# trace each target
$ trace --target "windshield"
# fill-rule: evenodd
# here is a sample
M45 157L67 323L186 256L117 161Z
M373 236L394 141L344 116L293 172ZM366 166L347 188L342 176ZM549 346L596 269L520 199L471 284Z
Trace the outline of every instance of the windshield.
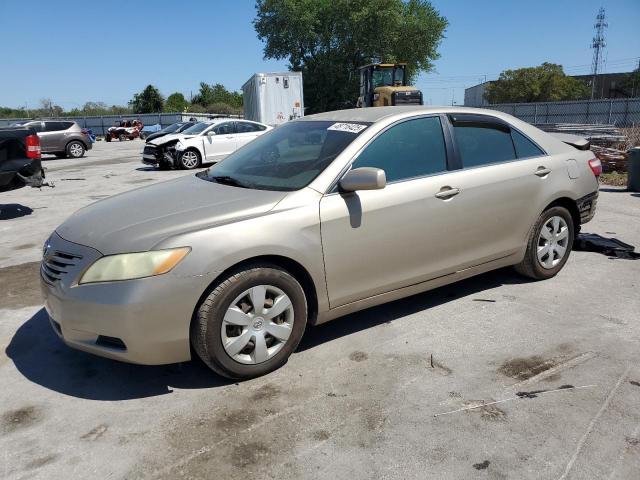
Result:
M378 88L376 87L383 86L404 85L404 68L400 67L387 67L385 68L379 68L373 71L372 78L373 88ZM395 78L394 75L394 70L395 72Z
M162 131L166 133L172 133L178 131L179 129L183 124L184 123L175 123L173 124L172 124L167 127L165 127Z
M196 135L201 133L212 124L204 122L200 122L184 130L182 133L188 135Z
M313 121L298 121L285 124L259 137L240 149L231 154L222 161L197 175L207 180L242 187L270 190L291 191L303 188L320 174L370 123L356 122Z

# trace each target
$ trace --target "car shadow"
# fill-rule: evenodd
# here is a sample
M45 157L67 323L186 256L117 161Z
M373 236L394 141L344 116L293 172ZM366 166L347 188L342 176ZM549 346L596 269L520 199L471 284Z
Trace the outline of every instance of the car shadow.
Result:
M71 396L91 400L111 401L141 398L172 393L172 388L191 389L220 387L234 383L215 374L198 359L182 363L163 366L145 366L129 364L99 357L67 347L52 331L45 309L41 309L17 330L6 350L6 354L14 363L18 371L31 381L51 390ZM506 284L517 284L529 282L509 269L501 269L427 292L361 311L322 325L308 328L297 350L301 352L342 337L434 307L462 297L473 295ZM470 300L491 301L496 299L480 297Z
M146 366L129 364L91 355L68 347L56 336L51 327L45 310L41 309L19 328L4 352L14 363L18 371L31 381L51 390L70 396L92 400L111 401L141 398L171 393L173 388L188 389L213 388L233 383L213 373L199 360L163 366Z
M19 204L0 204L0 220L9 220L22 217L30 215L34 212L32 208Z
M460 298L480 293L486 290L509 284L517 284L528 283L534 281L518 275L512 268L503 268L435 289L351 314L331 322L307 329L297 351L304 351L345 336L390 322L409 315L441 305ZM470 298L470 301L501 301L494 294L486 297L482 296Z

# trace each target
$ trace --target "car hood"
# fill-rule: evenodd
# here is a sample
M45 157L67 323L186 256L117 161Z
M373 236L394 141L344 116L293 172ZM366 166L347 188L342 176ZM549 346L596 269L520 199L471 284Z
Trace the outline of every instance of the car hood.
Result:
M193 137L196 135L185 135L181 133L171 134L165 135L159 138L154 139L148 142L149 143L157 146L168 143L172 141L188 139Z
M128 252L145 251L151 249L160 242L174 235L203 229L238 220L259 216L268 212L285 196L287 192L247 189L214 183L198 178L193 175L145 187L104 199L77 211L55 231L66 240L96 249L105 255Z

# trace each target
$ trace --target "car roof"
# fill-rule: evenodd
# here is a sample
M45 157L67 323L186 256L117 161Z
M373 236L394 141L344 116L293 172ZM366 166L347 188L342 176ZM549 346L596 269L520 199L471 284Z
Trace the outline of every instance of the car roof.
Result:
M316 120L327 121L377 122L385 118L397 115L410 114L462 113L489 114L498 117L503 116L502 112L483 109L463 107L453 107L439 106L435 107L414 105L415 106L390 106L359 108L339 110L310 115L303 117L297 121L312 121Z

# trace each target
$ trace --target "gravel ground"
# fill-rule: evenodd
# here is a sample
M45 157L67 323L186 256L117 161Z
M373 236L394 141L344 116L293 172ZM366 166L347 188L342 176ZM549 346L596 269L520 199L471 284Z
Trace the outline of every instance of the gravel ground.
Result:
M101 198L191 172L159 172L140 164L141 141L121 143L97 143L84 160L46 160L47 177L57 185L52 189L25 189L1 194L0 209L0 468L1 478L181 478L458 479L462 478L533 479L637 478L640 467L640 261L620 260L593 253L574 252L562 272L552 280L530 283L506 269L358 313L310 330L286 366L270 375L238 384L218 378L197 361L161 367L130 366L66 348L51 331L41 306L37 269L43 241L71 212ZM603 187L596 218L583 229L640 246L640 195Z

